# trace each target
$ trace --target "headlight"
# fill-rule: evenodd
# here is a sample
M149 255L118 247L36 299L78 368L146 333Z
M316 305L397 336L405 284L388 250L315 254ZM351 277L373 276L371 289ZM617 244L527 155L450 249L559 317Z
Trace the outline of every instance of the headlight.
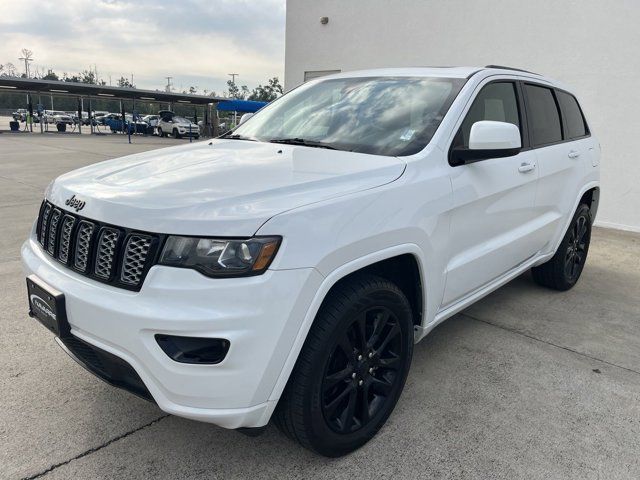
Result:
M169 236L163 248L159 263L163 265L195 269L207 276L214 277L243 276L257 275L262 273L267 269L274 257L281 241L281 237L256 237L249 239L220 239L174 236Z

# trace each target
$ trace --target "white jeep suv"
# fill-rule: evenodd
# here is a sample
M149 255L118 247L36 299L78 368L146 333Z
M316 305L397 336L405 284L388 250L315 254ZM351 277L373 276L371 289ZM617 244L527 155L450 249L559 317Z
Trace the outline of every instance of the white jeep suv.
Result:
M192 137L198 139L200 133L198 125L183 117L173 115L171 116L160 116L157 122L157 131L159 136L164 137L171 135L176 139L184 137Z
M30 314L54 332L57 342L77 361L104 380L154 402L166 412L234 429L260 429L272 419L292 438L322 455L338 456L354 450L374 436L391 413L401 393L410 366L413 346L438 324L530 268L538 284L562 291L575 285L584 266L599 198L599 147L571 90L540 75L503 67L386 69L340 74L308 82L265 107L245 123L219 139L133 155L92 165L66 174L51 183L30 237L21 248L28 284Z

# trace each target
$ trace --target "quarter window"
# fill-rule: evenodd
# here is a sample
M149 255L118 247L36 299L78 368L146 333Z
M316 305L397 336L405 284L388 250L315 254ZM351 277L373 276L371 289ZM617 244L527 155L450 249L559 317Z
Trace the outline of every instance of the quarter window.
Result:
M568 138L572 139L584 136L588 133L587 132L585 121L576 99L571 95L565 92L560 91L556 91L557 98L566 124Z
M527 101L527 112L532 142L533 146L540 146L562 141L562 130L560 118L553 91L549 88L526 84L524 84L524 90Z
M505 122L511 123L515 125L521 130L520 119L515 84L511 82L496 82L485 85L475 99L466 116L457 134L453 144L457 147L469 148L469 138L472 125L478 121L487 120Z

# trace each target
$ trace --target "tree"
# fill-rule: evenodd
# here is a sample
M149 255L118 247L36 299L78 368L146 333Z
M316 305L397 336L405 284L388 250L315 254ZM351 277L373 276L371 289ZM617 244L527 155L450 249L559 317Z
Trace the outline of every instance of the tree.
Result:
M274 77L268 81L267 85L258 85L252 92L248 97L248 100L270 102L274 100L279 96L283 94L283 89L279 81L278 77Z
M0 70L0 74L5 77L13 77L17 76L17 73L15 65L10 62L8 62L2 66L2 70Z
M122 76L117 81L117 85L118 87L135 88L135 85L134 85L126 78Z
M198 87L196 86L192 86L190 87L189 88L189 94L195 94L197 93Z
M83 83L81 78L77 75L74 75L70 76L65 72L63 72L62 79L62 81L68 82Z
M228 80L227 83L228 87L227 96L231 98L243 100L249 96L249 90L247 86L243 85L239 88L232 80Z
M83 70L79 75L79 80L81 83L94 84L98 84L96 76L94 72L90 70Z
M49 69L46 75L42 76L42 79L47 80L53 80L58 81L59 79L58 75L53 71L54 70Z

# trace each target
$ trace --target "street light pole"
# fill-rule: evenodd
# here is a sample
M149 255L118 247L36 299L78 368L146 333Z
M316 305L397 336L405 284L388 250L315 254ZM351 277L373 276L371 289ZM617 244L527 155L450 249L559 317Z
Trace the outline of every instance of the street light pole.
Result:
M232 77L232 83L235 88L236 86L235 81L235 77L240 75L237 73L229 73L228 75ZM237 111L234 111L234 127L237 123Z

